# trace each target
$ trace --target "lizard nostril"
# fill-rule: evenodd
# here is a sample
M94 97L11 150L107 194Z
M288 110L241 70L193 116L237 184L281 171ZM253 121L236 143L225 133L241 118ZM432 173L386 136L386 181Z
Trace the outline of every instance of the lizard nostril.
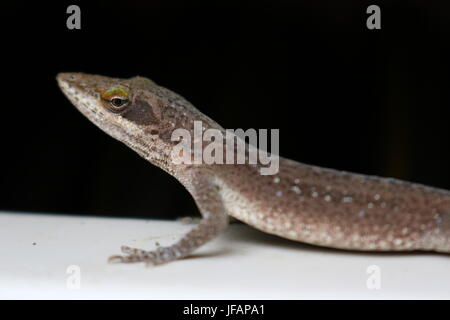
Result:
M76 78L74 74L72 73L60 73L57 75L57 79L61 81L72 81L76 80Z

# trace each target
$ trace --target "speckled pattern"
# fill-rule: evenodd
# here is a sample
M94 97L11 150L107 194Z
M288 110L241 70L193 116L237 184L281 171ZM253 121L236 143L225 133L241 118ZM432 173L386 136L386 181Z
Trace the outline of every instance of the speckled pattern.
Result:
M187 189L195 199L203 218L197 226L174 245L151 251L122 247L125 256L112 256L110 262L136 262L141 261L151 264L165 263L188 255L197 248L222 233L228 223L228 216L234 217L262 231L293 240L329 247L354 250L389 251L426 250L450 253L450 191L443 190L389 178L383 178L350 173L303 164L280 157L280 169L277 175L262 176L258 169L261 165L173 164L171 157L171 151L177 142L171 140L172 131L178 128L187 129L193 135L194 121L201 121L205 129L214 128L224 132L223 128L200 112L185 99L145 78L120 79L77 73L61 73L57 78L60 88L70 100L84 115L105 132L126 144L144 158L176 177ZM112 107L110 97L105 98L105 92L126 92L126 103L121 109Z

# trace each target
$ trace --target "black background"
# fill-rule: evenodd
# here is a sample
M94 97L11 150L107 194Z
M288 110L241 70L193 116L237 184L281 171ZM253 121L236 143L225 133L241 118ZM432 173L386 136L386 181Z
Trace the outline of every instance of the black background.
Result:
M203 112L227 128L280 128L280 154L298 161L355 172L394 177L450 189L450 118L449 27L450 7L443 1L270 1L246 2L108 1L34 2L3 5L0 12L2 39L1 147L0 210L7 210L119 216L173 217L197 214L194 202L177 181L102 132L81 115L59 91L54 78L58 72L80 71L117 77L146 76L184 96ZM366 7L371 4L380 5L382 14L382 30L366 29ZM68 30L66 9L71 3L81 6L81 30Z

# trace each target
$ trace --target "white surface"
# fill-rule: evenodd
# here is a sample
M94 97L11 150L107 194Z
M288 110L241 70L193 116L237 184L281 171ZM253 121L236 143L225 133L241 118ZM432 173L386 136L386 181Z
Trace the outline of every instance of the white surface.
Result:
M224 235L196 251L193 257L161 266L146 268L142 263L121 265L106 263L107 257L112 254L118 254L120 246L124 244L141 248L153 249L157 240L161 245L171 244L193 226L175 222L151 220L98 218L94 217L7 213L0 213L0 299L28 298L87 299L321 299L392 299L415 299L450 298L450 255L420 253L402 254L366 254L324 249L285 240L259 232L244 225L232 225ZM381 288L376 290L367 289L367 268L371 265L377 265L380 269ZM70 275L66 271L70 265L80 266L80 289L71 289L66 286Z

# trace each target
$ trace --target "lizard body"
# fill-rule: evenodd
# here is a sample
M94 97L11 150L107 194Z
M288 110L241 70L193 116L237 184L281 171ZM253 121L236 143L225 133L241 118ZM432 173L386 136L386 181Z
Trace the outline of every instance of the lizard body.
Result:
M201 222L175 244L152 251L123 247L124 256L111 257L111 262L135 262L142 261L152 264L165 263L188 255L197 248L217 236L226 229L229 215L263 231L293 240L323 246L344 249L370 251L402 251L421 250L450 252L450 195L449 191L390 178L383 178L340 171L304 164L279 157L279 172L275 175L261 175L257 165L191 164L175 164L171 157L174 146L177 142L172 140L172 134L176 128L183 128L194 134L194 121L201 121L206 129L212 128L224 132L222 127L199 111L182 97L148 79L140 77L121 79L78 73L62 73L57 76L59 86L72 103L90 120L108 134L124 143L143 157L172 175L182 183L194 198L202 216Z

